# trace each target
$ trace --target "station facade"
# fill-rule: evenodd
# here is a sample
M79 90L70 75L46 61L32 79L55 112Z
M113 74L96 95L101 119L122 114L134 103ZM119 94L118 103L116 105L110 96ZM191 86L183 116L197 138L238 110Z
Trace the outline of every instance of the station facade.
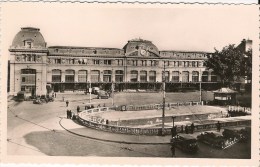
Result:
M166 89L172 90L178 87L194 85L201 83L208 84L217 82L218 78L213 72L205 68L204 62L211 53L204 52L168 51L160 51L151 41L140 39L129 40L122 49L118 48L83 47L61 46L48 46L38 28L24 27L16 35L9 50L10 52L10 80L10 89L9 94L14 95L21 91L23 91L31 95L46 95L50 90L55 92L74 91L85 91L90 87L97 86L107 90L110 89L112 84L115 89L119 91L129 90L127 89L154 90L161 89L162 82L166 82Z

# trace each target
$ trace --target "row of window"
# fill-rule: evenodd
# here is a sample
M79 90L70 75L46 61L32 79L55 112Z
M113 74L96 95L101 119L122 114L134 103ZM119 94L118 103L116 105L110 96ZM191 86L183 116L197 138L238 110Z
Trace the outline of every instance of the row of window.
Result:
M84 64L103 65L114 65L123 66L123 60L119 59L113 60L107 59L103 60L99 59L83 59L85 58L79 59L75 59L71 58L67 59L56 58L54 59L50 59L50 63L55 64ZM164 65L168 67L201 67L203 66L203 62L201 61L163 61ZM128 63L126 64L133 66L157 66L159 65L159 61L155 60L128 60Z
M70 58L66 59L56 58L52 58L54 59L49 59L49 62L52 64L87 64L102 65L100 64L109 65L117 65L122 66L123 64L123 60L117 59L115 61L108 59L103 60L99 59L83 59L85 58L80 59Z
M24 54L21 56L16 56L16 61L29 62L34 62L38 59L37 58L35 54Z
M183 71L181 74L179 71L172 71L172 75L170 77L170 73L169 71L165 71L165 72L166 73L162 72L162 81L171 82L169 81L176 82L180 82L180 76L182 80L182 82L199 82L199 72L194 70L191 74L187 71ZM138 71L134 70L130 71L130 81L132 82L136 82L138 81L138 77L140 77L140 82L156 82L157 75L156 71L141 71L138 75ZM75 80L75 71L73 70L66 70L65 73L65 82L74 82ZM87 82L87 78L88 72L87 70L79 70L78 73L78 82ZM91 70L91 73L90 78L92 82L99 82L100 80L100 71L98 70ZM52 70L52 82L61 82L61 70L55 70ZM103 73L103 82L111 82L112 80L112 71L110 70L104 70ZM123 82L124 76L124 72L121 70L116 70L115 73L115 81L118 82ZM208 72L204 71L202 74L201 78L203 82L207 82L209 81ZM211 78L210 80L214 82L217 81L217 76L213 73L211 73ZM191 76L191 81L190 78L190 74Z

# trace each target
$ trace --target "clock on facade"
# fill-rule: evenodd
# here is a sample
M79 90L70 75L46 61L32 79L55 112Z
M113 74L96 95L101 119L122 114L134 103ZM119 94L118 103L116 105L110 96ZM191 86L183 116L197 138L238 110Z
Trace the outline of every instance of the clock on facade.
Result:
M144 56L146 54L146 50L144 50L142 49L140 53L142 53L140 54Z

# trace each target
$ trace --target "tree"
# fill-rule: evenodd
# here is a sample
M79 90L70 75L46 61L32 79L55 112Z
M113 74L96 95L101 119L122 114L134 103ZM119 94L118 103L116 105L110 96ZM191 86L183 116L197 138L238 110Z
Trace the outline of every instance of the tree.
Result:
M208 69L212 69L220 78L223 84L228 83L239 82L241 78L245 78L245 76L249 77L251 80L252 70L252 51L250 50L247 52L242 51L242 50L235 47L235 45L229 45L225 47L220 51L216 49L215 48L215 53L208 58L205 63L205 65Z

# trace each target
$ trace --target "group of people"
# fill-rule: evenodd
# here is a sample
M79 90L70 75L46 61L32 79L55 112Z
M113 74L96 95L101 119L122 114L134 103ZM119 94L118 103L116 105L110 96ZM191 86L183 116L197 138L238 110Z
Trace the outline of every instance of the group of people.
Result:
M99 108L102 107L99 103L97 106L98 107L95 107L92 103L91 105L87 105L85 106L85 110L95 108ZM104 102L103 107L107 107L106 106L105 103Z
M183 133L190 134L188 133L192 134L194 133L195 127L194 123L193 122L190 126L186 125L185 124L185 128L182 124L180 131L180 133ZM175 126L171 129L172 137L176 136L178 132L177 131L177 126ZM220 132L221 128L221 123L218 121L216 124L217 131Z
M66 114L67 112L67 119L71 119L75 120L77 115L73 112L71 110L67 110Z

